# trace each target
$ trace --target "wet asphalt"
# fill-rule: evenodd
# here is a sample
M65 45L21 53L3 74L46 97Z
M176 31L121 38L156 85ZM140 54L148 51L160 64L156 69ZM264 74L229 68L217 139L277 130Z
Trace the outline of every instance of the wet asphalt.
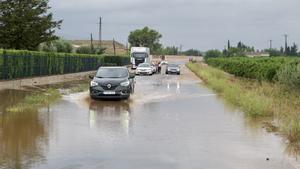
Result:
M0 136L0 168L66 169L289 169L293 168L288 157L289 152L281 138L272 133L268 133L245 117L242 113L228 106L217 96L211 91L203 86L200 80L191 73L182 64L182 75L160 75L136 77L136 92L128 101L95 101L90 99L87 92L66 95L56 104L35 112L18 115L1 115Z

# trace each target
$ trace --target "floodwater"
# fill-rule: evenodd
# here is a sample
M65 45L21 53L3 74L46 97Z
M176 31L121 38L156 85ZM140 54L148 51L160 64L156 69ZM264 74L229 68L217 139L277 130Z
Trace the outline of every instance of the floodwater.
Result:
M11 91L0 91L0 168L59 169L188 169L292 169L294 158L288 156L294 149L286 145L280 137L265 131L243 116L243 114L228 107L211 91L201 86L201 82L184 67L182 76L170 75L157 75L150 77L137 77L136 92L129 101L93 101L89 99L87 92L64 95L62 99L55 105L32 112L9 114L4 112L6 107L23 98L29 92Z

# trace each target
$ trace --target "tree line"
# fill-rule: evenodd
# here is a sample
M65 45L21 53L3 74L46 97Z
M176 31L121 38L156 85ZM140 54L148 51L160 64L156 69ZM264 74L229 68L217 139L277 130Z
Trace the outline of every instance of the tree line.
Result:
M179 47L174 46L170 46L164 47L160 42L161 37L162 39L162 35L157 31L148 27L143 27L145 28L135 30L131 32L130 33L128 37L128 42L129 42L131 46L139 47L141 46L148 47L151 49L151 53L158 55L178 55L197 56L201 56L202 52L196 49L191 49L184 51L180 51Z
M271 48L262 50L257 50L252 46L245 45L242 41L238 42L236 46L232 46L229 40L228 39L227 45L225 49L221 51L217 49L208 50L205 54L205 58L225 57L245 57L249 54L254 53L260 54L264 53L268 53L270 56L271 57L277 57L281 56L294 57L300 57L300 53L298 51L298 47L294 42L292 46L285 45L287 46L285 48L281 47L279 50L275 48Z

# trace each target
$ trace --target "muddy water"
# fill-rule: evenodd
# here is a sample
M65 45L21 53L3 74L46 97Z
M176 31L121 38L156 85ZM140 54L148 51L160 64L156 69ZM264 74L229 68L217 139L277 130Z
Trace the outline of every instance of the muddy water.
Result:
M265 131L245 118L242 113L233 110L224 105L220 99L210 91L199 85L200 81L184 68L182 76L156 75L152 77L137 77L137 87L135 95L128 101L93 101L89 99L87 92L65 95L58 103L50 107L37 111L20 114L5 114L5 107L27 94L23 92L9 91L1 92L0 115L0 168L34 168L51 169L55 168L68 169L148 169L158 168L165 169L286 169L293 168L287 156L288 152L293 152L294 148L284 144L280 137Z

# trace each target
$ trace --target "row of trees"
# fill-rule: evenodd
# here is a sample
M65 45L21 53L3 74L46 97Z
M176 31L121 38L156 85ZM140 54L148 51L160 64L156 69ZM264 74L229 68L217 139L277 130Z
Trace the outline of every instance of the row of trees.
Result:
M174 46L163 47L163 46L160 42L161 37L162 39L162 35L157 31L148 27L143 27L145 28L135 30L135 31L130 32L128 39L128 43L129 42L131 46L135 46L137 47L141 46L145 46L150 48L152 53L154 54L163 55L180 55L197 56L201 56L202 53L198 50L194 49L192 49L185 51L180 51L178 47Z
M298 51L298 47L294 42L292 46L288 46L288 44L285 48L281 47L280 50L272 48L270 49L266 49L261 51L257 50L253 47L246 45L242 42L238 42L236 46L231 46L231 44L229 40L226 48L222 51L215 49L206 51L205 58L224 57L244 57L249 53L258 52L264 52L269 53L271 57L282 56L300 56L300 54Z
M281 47L278 51L278 49L271 48L273 49L266 49L265 51L270 53L270 56L275 56L273 57L280 56L300 56L300 53L298 51L298 44L297 46L294 42L292 46L286 46L285 48Z

